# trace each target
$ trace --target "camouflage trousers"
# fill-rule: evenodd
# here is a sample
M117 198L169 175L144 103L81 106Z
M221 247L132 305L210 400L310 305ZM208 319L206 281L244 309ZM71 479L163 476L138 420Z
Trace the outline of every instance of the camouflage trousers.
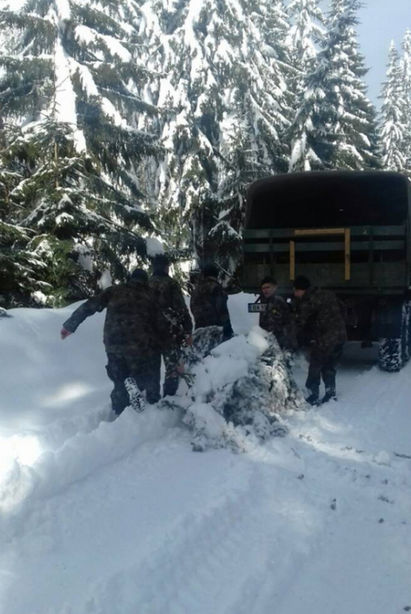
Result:
M323 380L326 391L333 392L335 395L336 383L336 366L342 354L343 344L339 344L326 354L319 351L315 348L311 349L309 360L309 370L305 386L314 394L318 396L321 379Z
M172 396L176 394L178 388L179 382L179 375L177 371L177 365L179 364L181 356L181 350L177 345L163 354L163 358L165 366L165 378L163 388L163 397L168 395Z
M161 354L148 355L124 354L120 355L111 353L107 354L108 362L106 368L108 376L114 382L114 386L111 396L112 406L114 411L118 416L130 403L129 396L125 386L124 380L128 377L133 378L141 392L146 391L146 401L151 404L157 402L160 398L160 378Z

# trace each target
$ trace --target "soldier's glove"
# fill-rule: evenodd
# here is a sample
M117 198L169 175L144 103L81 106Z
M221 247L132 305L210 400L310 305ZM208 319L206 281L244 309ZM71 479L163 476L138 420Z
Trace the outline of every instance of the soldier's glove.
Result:
M72 334L72 332L67 330L63 327L61 330L60 335L62 340L63 340L68 336Z

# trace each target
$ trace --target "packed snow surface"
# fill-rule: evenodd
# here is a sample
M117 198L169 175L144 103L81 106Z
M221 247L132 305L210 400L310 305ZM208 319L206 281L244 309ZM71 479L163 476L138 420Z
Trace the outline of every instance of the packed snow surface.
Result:
M193 452L190 443L192 434L177 410L148 407L142 415L128 409L116 420L111 416L102 337L103 313L90 318L63 343L58 336L62 324L74 307L58 310L16 309L0 319L1 370L0 431L0 612L11 614L395 614L411 610L411 455L410 364L401 373L382 373L373 363L373 351L349 346L338 376L339 400L318 408L288 411L283 416L289 435L251 446L238 455L227 449ZM236 334L248 334L257 316L246 314L247 295L231 296L229 305ZM213 358L209 359L209 377L232 378L229 354L220 351L216 361L226 354L228 363L220 373L213 372ZM294 368L298 384L303 384L306 365L301 357ZM237 355L235 364L240 375L250 357ZM236 342L239 355L247 345L239 338Z

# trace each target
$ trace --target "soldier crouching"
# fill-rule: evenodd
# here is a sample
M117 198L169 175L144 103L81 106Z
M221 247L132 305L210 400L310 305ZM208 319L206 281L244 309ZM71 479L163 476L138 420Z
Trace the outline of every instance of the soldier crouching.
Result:
M190 305L191 311L193 315L195 324L195 329L213 326L217 326L222 327L222 338L225 342L233 336L233 330L231 324L230 317L227 305L228 296L218 280L219 271L217 266L213 264L209 264L202 267L202 275L193 289L191 294Z
M297 343L294 318L291 309L284 299L276 294L277 286L277 282L273 277L267 276L261 281L260 286L261 293L260 302L266 305L265 310L259 314L259 326L265 330L271 332L276 337L281 349L292 352L297 349Z

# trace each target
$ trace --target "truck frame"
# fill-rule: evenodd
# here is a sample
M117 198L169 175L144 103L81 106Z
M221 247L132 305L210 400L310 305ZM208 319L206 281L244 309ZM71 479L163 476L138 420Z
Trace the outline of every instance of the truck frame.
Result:
M243 245L242 287L245 291L259 292L260 279L269 274L277 279L280 294L289 294L296 275L306 275L313 285L333 290L346 305L348 338L369 345L377 341L379 345L378 364L385 371L398 371L408 361L411 350L411 294L410 290L411 276L411 184L406 177L398 173L383 171L320 171L279 175L254 182L248 189Z

